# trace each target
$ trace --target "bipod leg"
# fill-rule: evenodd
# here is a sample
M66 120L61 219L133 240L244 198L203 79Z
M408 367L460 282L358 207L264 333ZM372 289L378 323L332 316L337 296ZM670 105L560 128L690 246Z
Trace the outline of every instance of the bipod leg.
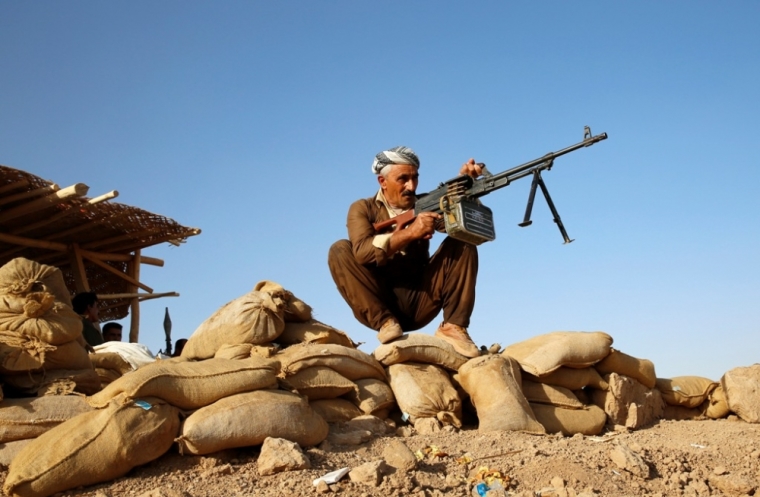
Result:
M544 183L542 178L540 176L540 172L536 171L536 177L534 177L534 182L537 181L540 187L549 207L554 218L554 222L557 224L563 238L565 244L571 243L574 239L570 239L565 229L560 217L552 200L549 193L547 188Z
M526 227L532 224L532 222L530 219L532 211L537 185L538 187L538 181L540 181L540 170L536 170L533 174L533 180L532 182L523 222L517 225L521 227Z

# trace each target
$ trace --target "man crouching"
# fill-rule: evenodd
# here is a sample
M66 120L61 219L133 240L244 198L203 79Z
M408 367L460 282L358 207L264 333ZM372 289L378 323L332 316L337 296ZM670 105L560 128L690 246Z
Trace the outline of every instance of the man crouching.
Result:
M447 236L431 259L429 255L429 241L441 216L430 212L420 213L406 229L377 234L372 225L399 215L414 207L418 182L419 159L411 148L400 146L377 154L371 169L376 174L380 188L375 196L354 202L349 209L347 223L349 240L340 240L331 246L328 257L329 268L339 291L361 323L377 331L380 343L387 343L400 337L404 332L420 329L432 321L442 309L444 319L434 335L448 342L460 353L468 357L478 357L479 351L466 330L474 307L478 260L477 247ZM482 168L471 158L460 170L461 175L480 176Z

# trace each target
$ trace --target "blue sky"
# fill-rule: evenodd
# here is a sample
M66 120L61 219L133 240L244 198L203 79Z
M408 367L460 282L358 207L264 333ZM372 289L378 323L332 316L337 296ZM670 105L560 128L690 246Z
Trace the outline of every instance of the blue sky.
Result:
M163 311L169 306L176 338L187 336L221 305L249 291L259 279L277 280L314 307L316 318L346 331L369 352L377 345L374 333L356 322L334 286L326 264L327 248L344 234L347 205L377 191L370 165L376 152L404 143L422 158L420 192L454 176L463 161L472 157L498 172L582 140L584 125L609 134L609 140L559 159L544 178L573 242L565 246L542 199L537 200L531 228L519 228L530 184L526 178L482 200L494 211L498 240L481 246L477 304L469 331L478 344L508 344L554 330L607 331L621 351L654 361L659 376L701 375L717 379L730 368L757 363L760 349L760 240L757 137L760 108L760 37L756 28L760 7L756 2L460 2L98 2L0 2L0 162L66 185L84 181L93 197L116 188L119 200L204 230L181 247L156 246L144 254L165 259L165 268L143 267L142 280L158 292L179 291L182 297L144 302L140 340L156 352L163 344Z

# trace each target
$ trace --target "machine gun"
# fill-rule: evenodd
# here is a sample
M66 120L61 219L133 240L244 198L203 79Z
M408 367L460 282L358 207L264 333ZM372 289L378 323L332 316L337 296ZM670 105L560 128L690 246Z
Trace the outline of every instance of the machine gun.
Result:
M582 148L590 146L607 138L606 132L593 136L589 127L585 125L583 141L497 174L491 174L481 162L483 176L476 179L466 175L462 175L442 183L434 190L417 198L414 208L391 219L373 224L375 231L380 232L395 225L395 230L403 229L409 224L422 212L434 212L442 215L446 232L451 237L476 245L496 239L492 211L476 199L503 187L518 179L532 175L533 179L523 222L518 225L524 227L533 223L530 219L537 186L540 187L563 238L566 244L572 242L567 233L541 176L542 170L550 170L556 158Z

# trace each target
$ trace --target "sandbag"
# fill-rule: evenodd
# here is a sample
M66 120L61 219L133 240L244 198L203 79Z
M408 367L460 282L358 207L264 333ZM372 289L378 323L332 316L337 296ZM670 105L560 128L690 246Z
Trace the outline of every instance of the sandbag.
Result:
M679 405L674 405L666 404L663 410L662 419L669 420L692 420L705 419L705 411L707 406L706 401L704 404L696 407L687 407Z
M301 343L332 344L342 345L348 347L356 348L356 346L346 333L313 319L303 322L292 322L286 321L283 332L276 340L283 345L291 345Z
M448 375L440 366L408 362L391 365L388 369L389 382L399 408L404 413L408 414L410 422L423 418L434 418L446 425L452 425L458 428L462 426L462 402Z
M46 396L34 398L6 399L0 403L0 443L5 443L13 441L34 438L75 416L92 410L83 397L70 395L64 396Z
M279 345L275 344L271 344L267 345L252 345L250 352L250 357L272 358L281 350Z
M543 376L539 377L526 373L521 376L527 380L566 388L570 390L577 390L588 387L599 390L606 390L610 387L608 384L593 367L581 368L560 367L551 373Z
M533 337L529 339L507 346L501 354L517 360L523 370L536 376L540 376L548 374L562 366L574 368L582 368L590 366L602 360L609 354L613 340L611 336L603 332L587 332L559 331Z
M598 363L593 366L602 376L613 372L633 378L643 385L650 389L655 387L657 377L656 376L654 363L646 359L639 359L612 348L610 354Z
M7 468L24 447L33 441L35 439L24 439L0 444L0 465Z
M125 402L134 398L150 396L159 398L181 409L196 409L210 404L220 399L237 393L270 387L276 385L275 369L276 365L270 360L259 358L250 358L245 360L213 359L197 362L184 362L158 361L143 367L112 382L100 392L88 398L89 404L96 408L105 407L113 398L120 397Z
M5 345L0 346L0 356L2 363L0 370L5 374L26 374L30 371L65 369L79 370L93 368L87 350L76 340L61 344L56 346L47 344L35 338L21 337L17 340L8 340ZM0 340L9 336L4 333L0 333ZM8 345L9 341L14 345Z
M236 360L245 359L251 356L252 344L245 343L243 344L226 344L221 346L215 353L214 358L232 359Z
M285 303L281 298L272 296L265 292L252 291L224 305L200 325L189 338L182 351L181 355L189 359L204 359L211 358L222 345L246 343L255 344L265 344L275 340L282 332L284 328L283 318Z
M391 388L386 382L372 378L356 380L356 390L347 393L346 397L350 400L361 410L363 414L370 414L375 415L382 411L386 411L393 408L396 404L395 398Z
M141 367L153 363L156 359L147 346L139 343L121 342L110 341L93 347L96 353L116 353L125 361L130 364L133 371Z
M669 379L661 378L657 378L656 383L656 387L660 392L666 404L674 406L682 406L688 408L695 408L701 405L707 400L709 395L719 384L707 378L695 376L681 376Z
M58 345L72 341L81 335L83 327L82 318L68 305L56 300L53 295L45 292L35 292L22 295L0 294L0 329L5 330L19 336L31 337L53 345Z
M356 384L346 378L337 372L330 368L322 366L314 366L299 371L282 379L280 384L287 389L295 390L300 394L306 396L310 401L315 400L336 398L348 393L358 390Z
M72 304L70 295L65 283L62 272L56 267L47 265L21 257L17 257L0 267L0 294L26 295L30 293L41 292L52 294L56 300L70 307Z
M304 447L318 444L326 438L328 433L328 423L310 408L306 398L288 392L273 390L261 390L228 396L191 414L185 421L178 439L180 453L200 455L233 448L261 445L267 437L287 439Z
M353 402L340 398L335 399L326 399L313 401L309 402L310 407L321 417L328 423L332 423L345 422L364 414Z
M312 310L310 306L298 298L291 292L283 288L280 284L267 280L262 280L255 285L254 290L269 293L274 297L280 297L285 301L284 318L285 322L306 322L312 318Z
M15 395L28 396L61 395L68 395L76 392L86 395L91 395L101 391L101 382L99 376L93 368L78 370L72 370L60 369L5 376L4 381L9 390L13 390Z
M131 372L134 369L131 364L124 359L120 354L113 352L97 352L89 355L89 358L93 366L93 367L113 370L117 372L121 375Z
M101 389L119 378L123 376L119 371L111 369L101 368L95 368L95 372L98 376L100 380Z
M520 431L543 434L546 430L536 419L530 406L521 389L521 376L519 364L508 356L496 355L488 355L471 359L459 369L459 376L462 387L468 392L472 403L476 409L479 423L478 431Z
M572 391L566 388L526 380L522 380L522 391L529 403L532 405L536 403L549 405L571 409L582 409L584 406L577 398Z
M439 338L421 333L409 333L389 343L380 345L373 353L374 357L381 363L386 366L400 363L411 362L438 365L455 372L467 361L467 357L457 353L450 344Z
M288 376L308 367L319 366L329 367L352 381L367 378L374 378L382 380L387 380L382 366L371 356L361 350L334 344L298 344L286 348L274 357L281 363L281 375Z
M720 383L724 391L730 411L735 413L746 422L755 423L760 423L760 364L755 364L751 366L735 368L725 373L721 379Z
M531 401L530 405L538 421L545 429L547 433L561 433L567 436L571 436L579 433L585 435L590 436L597 435L602 432L606 423L607 417L604 411L600 408L594 405L587 406L580 409L570 409L539 403L532 403Z
M23 448L10 465L3 489L11 496L32 497L46 497L65 490L111 480L124 475L134 467L153 461L169 450L179 430L179 410L157 399L147 398L139 402L113 403L104 408L81 414L47 431Z
M712 419L719 419L727 417L730 413L730 411L723 386L719 384L710 394L708 398L708 404L705 410L705 415Z

